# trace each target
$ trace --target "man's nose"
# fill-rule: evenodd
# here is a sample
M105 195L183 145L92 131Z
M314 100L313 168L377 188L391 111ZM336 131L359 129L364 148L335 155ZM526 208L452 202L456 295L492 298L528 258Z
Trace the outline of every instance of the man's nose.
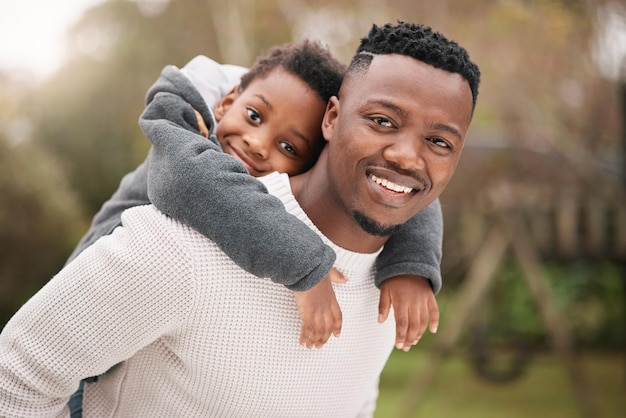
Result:
M425 168L425 159L426 145L423 139L412 136L403 136L405 137L398 138L384 149L383 155L386 160L394 163L401 168L407 170L421 170Z
M248 148L248 151L252 154L257 158L263 159L267 159L269 154L268 145L268 141L263 140L261 135L256 134L254 135L247 135L243 138L244 142Z

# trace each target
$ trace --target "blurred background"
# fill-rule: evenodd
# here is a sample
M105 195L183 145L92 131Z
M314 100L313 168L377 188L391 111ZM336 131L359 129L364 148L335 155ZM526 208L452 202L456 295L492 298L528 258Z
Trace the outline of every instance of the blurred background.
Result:
M248 66L270 46L310 36L327 42L335 54L347 63L359 40L373 25L402 19L426 24L464 45L482 70L482 84L476 111L457 173L442 197L445 220L443 288L438 297L442 316L438 334L426 336L410 353L394 352L382 378L377 417L413 416L450 417L622 417L626 409L625 305L626 293L626 6L622 0L360 0L228 0L101 0L52 2L28 0L0 3L0 326L59 270L98 209L117 187L122 176L144 160L149 144L137 127L146 92L166 64L181 66L200 53L224 62Z

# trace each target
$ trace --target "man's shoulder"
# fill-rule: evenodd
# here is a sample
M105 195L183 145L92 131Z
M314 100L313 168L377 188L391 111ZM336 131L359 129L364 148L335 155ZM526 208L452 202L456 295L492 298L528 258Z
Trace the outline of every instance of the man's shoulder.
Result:
M214 242L184 223L167 215L151 204L127 209L122 215L122 229L115 239L119 245L126 245L128 249L137 252L144 252L153 253L159 251L168 257L172 257L180 262L184 259L192 262L207 251L214 252L219 248Z
M128 228L135 230L139 230L146 234L161 236L167 234L177 233L177 231L193 230L190 227L160 211L158 208L151 204L147 204L130 208L124 211L122 215L122 226Z

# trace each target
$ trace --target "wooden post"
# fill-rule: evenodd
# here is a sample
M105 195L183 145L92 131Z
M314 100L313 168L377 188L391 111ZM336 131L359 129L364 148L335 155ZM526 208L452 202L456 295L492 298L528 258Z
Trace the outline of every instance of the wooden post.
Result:
M613 256L622 260L626 259L626 207L625 200L622 198L623 194L618 194L618 199L613 204L614 214L613 212L614 224L614 230L612 234L614 238L611 246L612 248Z
M569 189L565 189L558 195L555 210L557 233L556 235L558 252L571 258L577 255L578 251L579 236L578 231L578 216L579 200L574 192Z
M607 226L607 211L604 199L588 199L585 203L585 233L584 250L586 254L593 256L599 256L607 253L607 238L606 234Z

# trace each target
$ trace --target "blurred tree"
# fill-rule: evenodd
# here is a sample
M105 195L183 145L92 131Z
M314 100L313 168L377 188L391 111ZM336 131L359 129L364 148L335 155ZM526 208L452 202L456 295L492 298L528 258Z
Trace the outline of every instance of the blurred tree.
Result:
M61 268L84 226L79 220L85 219L79 199L68 187L65 174L54 159L37 147L27 143L11 144L5 135L0 135L0 195L2 199L0 206L0 324L20 307L22 303L51 278L53 274Z

